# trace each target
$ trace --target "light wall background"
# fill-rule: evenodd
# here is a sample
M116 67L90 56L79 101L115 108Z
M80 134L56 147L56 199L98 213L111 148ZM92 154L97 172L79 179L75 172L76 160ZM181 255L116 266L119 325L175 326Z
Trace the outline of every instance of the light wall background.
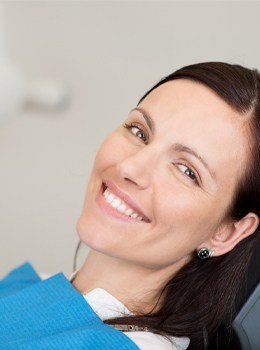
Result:
M74 253L78 240L75 227L82 208L86 186L96 151L106 135L120 124L143 93L162 77L185 65L203 61L218 60L245 65L251 68L260 68L260 1L173 1L169 2L157 1L22 1L2 1L0 13L2 21L0 28L5 32L0 35L10 58L17 63L28 77L50 77L64 82L70 89L70 102L64 110L57 111L25 110L0 127L0 260L0 276L26 261L31 262L37 271L52 274L62 271L67 275L71 274ZM87 253L87 247L81 258Z

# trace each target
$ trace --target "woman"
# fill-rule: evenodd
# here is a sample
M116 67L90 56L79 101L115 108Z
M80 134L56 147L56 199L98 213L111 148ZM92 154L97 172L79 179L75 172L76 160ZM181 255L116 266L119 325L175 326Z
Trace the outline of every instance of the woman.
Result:
M77 223L78 236L90 249L84 263L70 278L71 284L86 300L104 323L122 331L141 349L205 349L209 340L223 321L232 320L235 298L244 276L250 256L259 239L260 191L260 93L260 76L258 71L235 65L219 62L206 62L183 67L160 81L144 95L119 127L108 135L97 153L87 188L83 209Z
M241 285L250 256L259 238L260 192L260 76L258 71L220 62L206 62L181 68L160 81L143 96L121 125L106 138L98 151L88 185L83 209L77 223L77 231L81 241L89 247L90 251L83 266L77 271L73 284L83 294L100 287L110 293L134 314L127 317L103 320L108 324L125 324L146 327L155 334L190 338L190 349L202 349L224 319L232 319L236 293ZM133 340L135 332L131 332Z

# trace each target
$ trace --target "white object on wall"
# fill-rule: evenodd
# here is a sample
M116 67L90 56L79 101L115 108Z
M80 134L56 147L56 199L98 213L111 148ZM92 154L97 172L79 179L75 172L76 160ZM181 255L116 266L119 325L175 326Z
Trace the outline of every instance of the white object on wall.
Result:
M32 104L38 107L49 108L59 108L64 105L68 100L68 92L63 83L51 80L44 79L40 80L30 81L25 77L16 65L9 60L2 57L0 60L0 122L4 121L16 113L27 104Z
M32 104L38 107L51 108L59 108L65 104L68 100L68 92L63 83L51 80L52 79L44 79L33 81L28 80L22 73L18 66L8 59L5 42L4 8L3 3L0 3L0 123L7 120L14 115L27 104Z
M26 91L25 100L30 104L37 105L35 106L46 108L59 108L64 106L68 101L69 94L67 89L64 83L45 78L41 79L32 81L26 80Z
M25 98L25 93L24 80L21 74L17 68L9 61L7 59L1 58L0 61L0 121L5 120L8 116L13 114L20 109L22 105Z

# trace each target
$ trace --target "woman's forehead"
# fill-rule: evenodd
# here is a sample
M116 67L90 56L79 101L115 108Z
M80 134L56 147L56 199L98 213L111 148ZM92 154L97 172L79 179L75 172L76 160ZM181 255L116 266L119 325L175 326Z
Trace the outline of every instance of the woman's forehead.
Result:
M154 112L159 112L159 115L170 116L172 112L183 111L181 112L193 111L194 114L203 112L204 113L215 112L238 116L239 114L224 101L215 91L201 83L193 81L189 79L178 79L164 83L149 93L146 97L140 104L140 106L146 106L150 108L153 108Z
M162 84L151 92L134 110L140 109L142 116L148 116L148 126L153 128L155 132L165 126L174 136L174 130L179 133L183 130L190 134L194 133L194 137L200 137L209 134L215 135L219 137L218 132L222 135L222 139L236 138L241 136L248 127L247 117L240 114L231 107L211 89L199 83L194 82L187 79L179 79ZM174 128L178 126L178 131Z

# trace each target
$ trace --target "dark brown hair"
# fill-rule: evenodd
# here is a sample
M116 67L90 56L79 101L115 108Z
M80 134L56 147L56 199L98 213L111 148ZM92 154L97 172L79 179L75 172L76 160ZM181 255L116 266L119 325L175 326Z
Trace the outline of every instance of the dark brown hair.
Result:
M158 311L142 315L126 316L103 320L108 324L128 324L148 327L153 333L179 337L186 336L191 340L189 349L199 350L207 348L208 341L222 324L230 325L235 315L235 311L239 298L239 292L247 271L249 261L260 235L260 227L254 233L241 241L228 253L205 260L199 260L195 251L192 260L179 270L166 284L161 293L165 295L162 305ZM221 62L204 62L183 67L162 79L155 85L139 100L138 105L152 90L165 83L177 79L189 79L195 82L203 84L211 89L236 111L242 117L247 117L250 133L248 140L251 151L248 158L248 163L237 185L231 204L225 214L226 219L235 221L239 220L251 211L260 216L260 83L260 73L255 69L249 69L240 65Z

